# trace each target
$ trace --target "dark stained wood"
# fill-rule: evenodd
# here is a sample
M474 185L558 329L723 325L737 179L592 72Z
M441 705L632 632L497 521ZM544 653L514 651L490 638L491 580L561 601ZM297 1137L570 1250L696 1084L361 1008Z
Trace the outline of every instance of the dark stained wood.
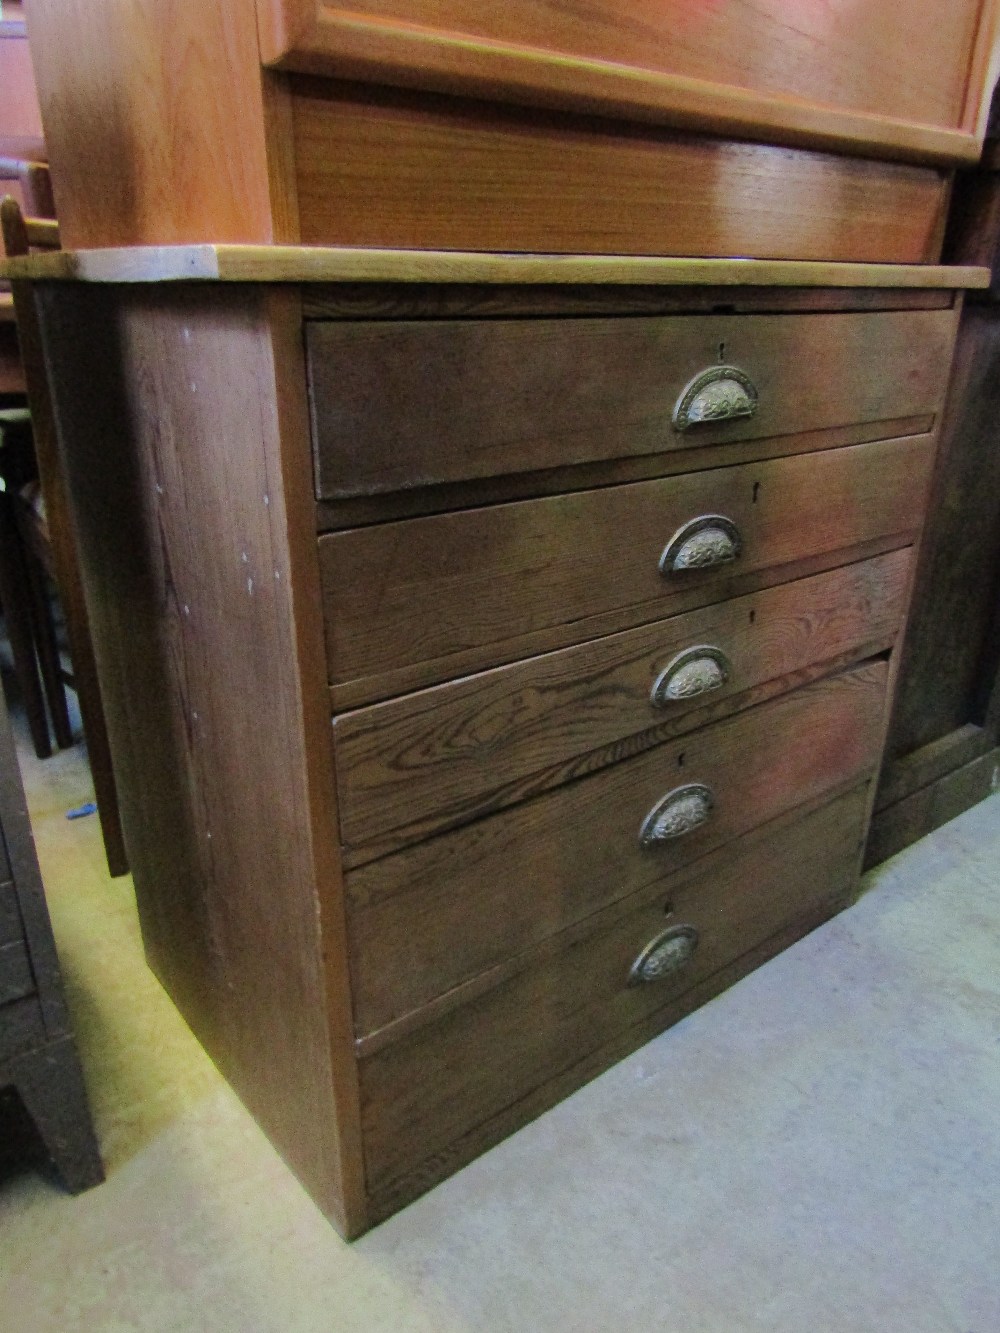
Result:
M893 764L881 777L875 808L879 811L943 777L954 768L963 767L995 747L994 733L990 727L968 723L904 756Z
M318 497L336 498L697 447L936 412L943 396L955 321L949 310L857 314L676 316L659 319L556 319L372 323L312 322L306 326ZM679 430L672 419L677 404L693 377L721 363L748 374L759 395L755 415Z
M437 249L669 255L741 255L750 257L932 263L938 259L951 173L922 167L689 135L631 124L360 85L296 79L292 85L300 230L302 243Z
M327 739L315 540L309 533L310 489L301 344L295 298L261 288L195 288L41 291L40 311L60 440L78 525L83 573L116 765L122 776L122 811L148 957L197 1034L326 1213L351 1234L365 1225L354 1124L357 1117L344 951L335 944L343 926L334 834L332 763Z
M317 283L303 289L303 315L308 319L379 319L498 318L505 317L661 315L676 313L753 313L764 314L827 311L832 312L948 308L954 304L953 292L914 288L852 288L665 286L522 286L451 284L440 286L419 283L393 284L372 282L330 286Z
M759 697L759 688L818 664L889 650L901 625L910 554L906 550L765 591L336 717L333 732L345 863L356 864L503 807L712 720ZM720 689L658 707L651 704L651 688L676 653L702 643L722 650L730 664L729 678Z
M36 988L27 950L23 942L16 941L0 946L0 1006L33 993Z
M873 867L955 817L1000 789L1000 748L995 746L979 757L958 767L953 767L937 779L908 796L888 805L873 816L869 832L865 857L865 869Z
M12 883L0 886L0 1089L13 1089L34 1124L48 1156L67 1188L75 1192L101 1182L103 1169L92 1126L83 1080L69 1018L6 707L0 695L0 836ZM0 1137L6 1137L5 1127L0 1125Z
M559 626L567 644L601 632L592 622L602 613L626 607L631 623L638 624L741 593L743 576L815 555L841 553L858 544L894 533L904 545L919 526L933 452L931 437L915 437L629 485L510 504L327 535L319 543L331 681L362 681L370 699L392 691L387 673L420 667L406 683L411 687L515 658L524 635ZM659 557L673 533L689 520L704 513L724 513L742 533L743 553L735 564L716 570L665 576L658 571Z
M699 864L682 881L651 883L631 900L592 917L575 931L556 937L516 975L488 993L361 1062L368 1188L375 1194L449 1150L451 1145L630 1027L666 1009L664 1027L677 1015L667 1007L677 997L819 904L842 903L853 891L863 827L863 796L855 791L809 817L796 819L776 830L767 827ZM691 963L655 985L628 987L629 968L642 947L666 925L693 924L702 936Z
M560 930L670 874L789 809L866 778L877 764L886 677L884 662L820 681L477 823L376 862L348 876L356 1022L360 1036L376 1032L443 995L450 1006L463 998L459 987ZM707 784L716 801L707 821L695 830L655 847L639 844L644 819L664 795L690 783Z
M0 884L0 945L5 945L23 939L23 928L17 903L16 893L12 882ZM6 860L5 852L2 859ZM9 874L9 867L5 873Z
M77 541L56 442L55 429L34 302L29 287L15 281L12 292L31 421L32 445L44 507L44 519L40 522L35 509L12 496L11 505L21 526L24 552L36 551L36 560L27 560L29 579L34 577L38 609L35 625L57 743L64 747L72 743L61 672L48 603L48 588L40 587L41 565L56 584L64 614L73 670L72 681L78 700L109 871L115 877L129 872L118 804L118 794L77 555ZM28 253L28 220L6 202L0 208L6 254ZM43 649L47 649L49 660L46 672Z
M932 503L925 532L917 590L906 639L887 758L891 762L969 722L982 722L981 679L996 677L998 661L991 653L990 635L1000 599L1000 461L1000 319L993 306L970 306L964 314L956 346L954 374L944 421Z

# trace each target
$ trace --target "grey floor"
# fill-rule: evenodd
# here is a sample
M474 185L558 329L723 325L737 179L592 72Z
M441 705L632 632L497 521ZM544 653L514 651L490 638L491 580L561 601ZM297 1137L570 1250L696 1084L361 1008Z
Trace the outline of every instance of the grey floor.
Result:
M661 1330L665 1333L855 1333L998 1333L1000 1325L1000 796L994 797L880 868L859 903L362 1240L348 1247L327 1226L215 1073L142 965L128 884L102 878L95 820L66 824L62 811L81 796L79 773L68 758L60 770L27 764L38 841L109 1172L107 1184L74 1200L32 1171L0 1181L0 1328L31 1330L212 1330L378 1332Z

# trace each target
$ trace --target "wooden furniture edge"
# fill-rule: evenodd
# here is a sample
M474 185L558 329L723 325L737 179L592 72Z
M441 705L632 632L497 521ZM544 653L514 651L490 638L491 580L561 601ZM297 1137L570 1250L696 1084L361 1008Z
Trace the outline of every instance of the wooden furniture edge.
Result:
M976 162L982 138L967 127L952 129L860 111L844 110L786 95L746 90L711 81L444 31L365 17L324 4L311 24L291 33L261 5L261 53L264 64L298 72L498 99L523 105L600 114L798 147L817 148L945 166ZM968 93L963 122L976 124L978 105Z
M105 283L140 283L181 281L266 282L399 282L496 284L609 284L986 289L991 275L986 267L724 258L679 258L652 256L513 254L300 246L203 244L199 245L133 247L68 251L10 259L0 264L0 278Z

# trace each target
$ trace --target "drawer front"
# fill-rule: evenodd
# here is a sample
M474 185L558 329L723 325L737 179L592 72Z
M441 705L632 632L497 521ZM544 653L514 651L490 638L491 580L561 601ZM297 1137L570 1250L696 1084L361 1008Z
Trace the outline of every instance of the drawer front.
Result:
M687 315L652 318L308 323L306 336L315 440L317 496L330 499L605 460L937 413L945 387L955 314L948 310L784 315ZM685 407L685 392L703 373L716 376L690 393Z
M911 556L907 549L594 641L339 716L333 726L342 843L347 864L356 865L438 832L500 809L728 712L746 700L745 693L769 685L776 694L797 672L853 654L859 659L891 647L901 621Z
M362 1116L369 1190L381 1191L434 1155L446 1154L450 1145L637 1024L665 1008L664 1026L679 1014L666 1008L687 990L789 924L829 902L831 911L853 892L867 802L862 788L807 816L755 834L703 863L696 873L669 888L669 898L655 886L621 914L569 942L472 1003L360 1061ZM682 937L666 941L646 969L658 979L630 984L630 973L648 945L671 927L688 927L697 932L697 943L688 957Z
M729 841L799 805L869 776L877 762L881 740L887 666L877 661L828 678L487 819L361 867L348 875L348 924L356 1024L360 1036L377 1031L593 913L671 875Z
M0 883L0 946L23 939L23 928L14 885L12 882Z
M918 436L637 483L416 519L327 535L319 541L329 666L333 682L364 681L361 692L370 698L387 693L410 671L421 684L526 656L542 631L552 634L551 648L596 637L602 614L616 612L625 617L617 630L749 590L741 580L818 556L840 564L837 554L882 538L903 546L919 527L933 451L932 437ZM693 533L690 525L705 515L721 515L725 523ZM661 571L661 560L689 566Z
M26 947L23 942L12 942L0 947L0 1004L6 1004L33 993L36 989L33 975Z

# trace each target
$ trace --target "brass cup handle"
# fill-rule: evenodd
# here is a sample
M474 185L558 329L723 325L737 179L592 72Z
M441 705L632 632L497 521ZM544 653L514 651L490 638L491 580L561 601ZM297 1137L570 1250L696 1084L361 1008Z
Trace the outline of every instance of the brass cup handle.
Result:
M673 424L676 430L682 432L699 425L741 418L750 418L756 413L759 397L757 388L745 372L731 365L716 365L700 373L689 382L676 402L673 414Z
M714 794L708 786L700 783L688 783L673 789L660 798L646 816L640 828L640 845L653 846L687 835L706 823L715 804Z
M690 925L679 925L668 928L653 938L639 953L631 967L628 982L630 986L655 983L677 971L690 960L698 944L699 934L696 928Z
M667 707L672 703L696 697L722 688L728 682L731 672L731 664L722 650L711 645L695 645L679 653L671 659L657 677L651 691L651 703L658 707Z
M708 569L731 563L740 557L742 549L742 539L736 524L724 515L708 514L693 518L677 529L664 548L659 564L660 572L665 575L676 572Z

